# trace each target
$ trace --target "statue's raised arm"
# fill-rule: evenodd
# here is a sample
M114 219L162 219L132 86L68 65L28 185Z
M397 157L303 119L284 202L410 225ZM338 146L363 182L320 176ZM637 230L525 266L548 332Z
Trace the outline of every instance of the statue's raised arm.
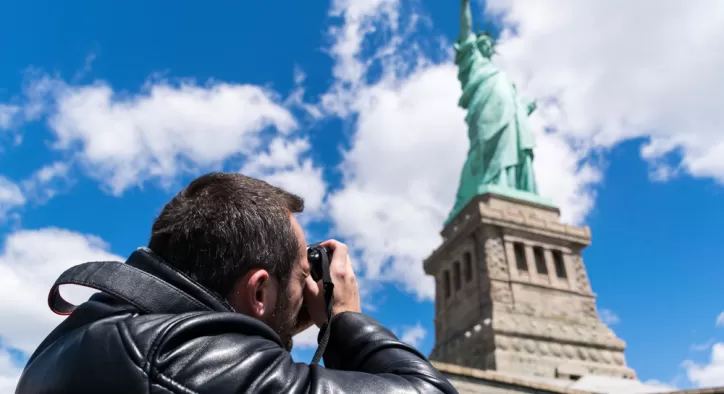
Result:
M470 0L461 0L460 23L460 40L464 39L469 36L472 32L472 16L471 11Z

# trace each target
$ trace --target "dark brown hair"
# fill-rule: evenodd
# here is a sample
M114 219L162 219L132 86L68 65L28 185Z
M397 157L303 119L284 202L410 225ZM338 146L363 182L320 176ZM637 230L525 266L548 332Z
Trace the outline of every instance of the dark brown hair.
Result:
M303 212L304 204L303 199L261 180L248 177L238 173L209 173L194 180L167 203L152 226L149 248L170 265L222 296L227 296L236 280L252 269L259 268L267 270L286 287L294 263L299 259L300 246L291 226L289 214Z

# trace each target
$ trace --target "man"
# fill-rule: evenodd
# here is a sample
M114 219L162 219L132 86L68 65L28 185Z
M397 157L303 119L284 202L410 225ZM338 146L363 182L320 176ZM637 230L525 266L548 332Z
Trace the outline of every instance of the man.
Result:
M96 277L113 284L111 294L99 293L78 307L45 339L30 358L17 387L16 394L47 393L343 393L456 393L455 389L418 351L404 344L372 318L361 314L357 284L346 246L334 240L323 243L333 251L329 271L334 284L331 329L323 367L293 362L289 353L294 335L314 324L323 327L328 318L320 285L311 279L304 234L294 215L304 210L301 198L256 179L233 173L211 173L193 181L166 205L153 225L148 247L134 252L125 264L94 265L85 282L92 286Z

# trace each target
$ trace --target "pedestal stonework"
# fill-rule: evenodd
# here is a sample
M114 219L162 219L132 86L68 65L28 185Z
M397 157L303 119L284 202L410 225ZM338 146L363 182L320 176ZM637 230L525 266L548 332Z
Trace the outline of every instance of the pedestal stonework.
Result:
M601 322L581 254L582 250L590 244L590 229L561 224L559 209L489 193L474 198L442 231L443 243L424 263L426 274L436 277L436 292L435 345L430 358L435 361L475 368L561 379L576 379L584 375L603 375L635 379L635 372L627 367L624 355L625 343Z

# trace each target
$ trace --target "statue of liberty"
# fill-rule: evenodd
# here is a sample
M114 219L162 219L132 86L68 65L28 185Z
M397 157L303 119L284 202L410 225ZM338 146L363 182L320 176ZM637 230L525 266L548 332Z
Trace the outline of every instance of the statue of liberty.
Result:
M457 105L468 111L465 120L468 126L468 135L470 143L467 159L463 168L455 205L448 219L449 222L472 198L486 190L494 189L503 193L515 190L537 195L537 188L533 168L533 150L535 146L535 140L528 123L528 117L535 109L535 101L523 101L518 95L516 88L507 75L491 63L495 43L493 37L487 33L473 34L470 0L461 0L461 25L460 36L455 43L458 78L462 86L462 95Z

